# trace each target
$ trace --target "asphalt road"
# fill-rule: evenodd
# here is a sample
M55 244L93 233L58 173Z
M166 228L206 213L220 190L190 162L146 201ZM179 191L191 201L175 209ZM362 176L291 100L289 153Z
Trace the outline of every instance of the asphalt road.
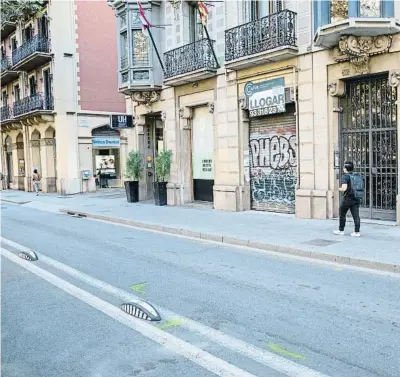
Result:
M17 257L20 246L2 242L2 377L129 377L193 377L197 376L250 377L400 377L400 278L388 274L268 254L152 232L140 231L127 227L2 204L2 237L34 250L40 255L37 262L25 261ZM163 320L158 323L135 319L119 309L119 304L138 298L150 302L160 311Z

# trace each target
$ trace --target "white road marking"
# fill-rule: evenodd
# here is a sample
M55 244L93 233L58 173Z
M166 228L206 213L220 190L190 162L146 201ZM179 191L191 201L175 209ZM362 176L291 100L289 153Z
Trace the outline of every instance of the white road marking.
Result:
M289 377L329 377L326 375L265 350L231 336L173 312L155 305L164 318L178 320L182 321L181 327L193 332L198 333L210 340L240 354L256 361ZM61 271L104 292L119 298L123 301L140 302L141 298L88 275L42 254L37 254L40 261ZM18 250L24 251L29 249L24 246L1 237L1 241Z
M243 370L196 347L184 341L145 322L132 317L126 314L118 308L105 301L62 279L54 275L32 263L22 260L11 252L2 248L0 253L6 258L45 280L55 286L123 324L124 325L138 332L144 336L158 343L164 347L182 356L209 371L221 377L256 377L256 376Z

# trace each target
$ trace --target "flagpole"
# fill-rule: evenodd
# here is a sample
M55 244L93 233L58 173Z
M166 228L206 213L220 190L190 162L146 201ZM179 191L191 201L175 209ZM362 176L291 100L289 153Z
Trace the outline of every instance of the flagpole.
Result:
M164 64L163 66L162 60L159 54L159 52L155 44L155 42L153 36L149 27L146 27L146 29L148 32L154 48L158 58L159 62L164 73L165 73Z
M220 66L213 47L212 42L209 35L207 27L203 23L203 27L206 33L206 36L207 38L211 49L215 60L217 65L217 68L220 68ZM200 17L202 20L202 15L198 6L197 7L197 8L199 12Z

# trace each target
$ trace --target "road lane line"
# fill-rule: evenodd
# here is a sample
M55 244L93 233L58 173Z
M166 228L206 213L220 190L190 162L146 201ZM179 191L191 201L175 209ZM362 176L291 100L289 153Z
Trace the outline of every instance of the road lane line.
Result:
M256 361L289 377L328 377L328 376L268 351L231 336L173 312L157 305L153 305L163 314L163 318L181 321L181 326L194 333L198 333L210 340L244 356ZM123 290L88 275L42 254L38 254L40 261L61 271L71 276L104 292L112 295L124 301L140 302L141 298ZM7 244L21 251L31 250L24 246L1 237L2 242Z
M29 262L25 261L6 249L2 248L1 253L3 256L53 285L110 317L118 321L122 324L138 332L147 338L152 340L166 348L182 356L196 364L221 377L257 377L251 374L188 343L145 322L135 318L123 312L118 308L105 301L70 283Z

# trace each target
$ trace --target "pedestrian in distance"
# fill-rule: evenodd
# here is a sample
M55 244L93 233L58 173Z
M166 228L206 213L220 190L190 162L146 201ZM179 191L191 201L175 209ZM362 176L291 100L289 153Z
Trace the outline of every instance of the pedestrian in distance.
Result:
M346 222L346 217L348 210L350 210L354 221L355 230L350 236L356 237L360 237L360 224L359 207L364 195L364 181L361 175L357 174L354 174L354 164L350 161L345 161L343 169L343 175L341 181L341 186L338 191L343 192L343 197L340 204L339 213L339 229L332 232L336 235L344 235L344 231Z
M32 179L33 183L34 189L37 197L39 194L39 186L41 179L41 177L36 168L35 170L34 168L33 173Z

